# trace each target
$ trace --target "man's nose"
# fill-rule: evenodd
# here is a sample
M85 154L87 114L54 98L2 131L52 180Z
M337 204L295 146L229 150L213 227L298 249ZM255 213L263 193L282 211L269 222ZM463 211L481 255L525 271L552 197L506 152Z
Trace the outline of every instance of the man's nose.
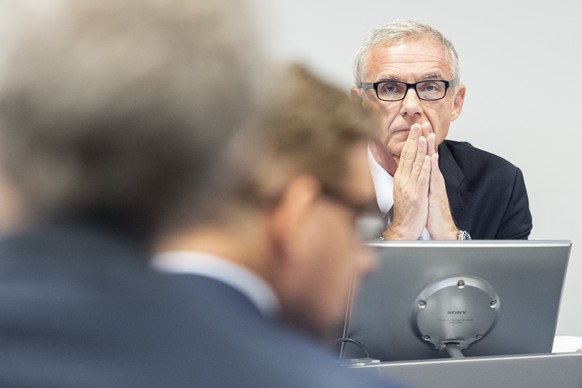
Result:
M419 99L415 89L411 87L407 91L405 96L402 102L400 113L403 116L416 116L422 114L422 109L421 100Z

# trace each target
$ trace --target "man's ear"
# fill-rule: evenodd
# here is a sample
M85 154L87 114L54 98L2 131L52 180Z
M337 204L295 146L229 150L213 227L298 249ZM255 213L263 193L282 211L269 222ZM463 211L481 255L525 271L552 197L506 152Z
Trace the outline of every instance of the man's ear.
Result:
M451 121L453 121L460 116L463 107L465 94L466 90L466 86L464 84L460 84L457 89L453 102L453 108L451 114Z
M350 96L352 99L353 100L357 102L363 103L362 97L360 93L360 89L355 86L352 86L350 90Z
M271 238L283 249L297 240L297 238L304 224L319 196L321 188L318 180L312 176L308 175L301 175L291 180L286 186L276 206L271 212L269 226Z

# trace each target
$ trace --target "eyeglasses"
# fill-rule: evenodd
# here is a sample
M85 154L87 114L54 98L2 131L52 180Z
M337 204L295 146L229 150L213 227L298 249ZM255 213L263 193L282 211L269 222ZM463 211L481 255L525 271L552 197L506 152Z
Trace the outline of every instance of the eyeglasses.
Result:
M351 209L356 213L355 226L359 239L364 242L368 241L377 240L382 234L385 228L384 220L379 213L379 211L374 211L369 204L358 203L337 190L324 186L323 193L325 196L341 205Z
M448 88L452 85L454 81L438 80L428 80L415 83L408 83L397 81L387 80L389 81L380 81L372 83L366 82L362 82L360 88L365 90L370 89L374 89L378 98L383 101L399 101L404 99L409 89L414 89L419 99L426 101L433 101L443 99L447 92Z

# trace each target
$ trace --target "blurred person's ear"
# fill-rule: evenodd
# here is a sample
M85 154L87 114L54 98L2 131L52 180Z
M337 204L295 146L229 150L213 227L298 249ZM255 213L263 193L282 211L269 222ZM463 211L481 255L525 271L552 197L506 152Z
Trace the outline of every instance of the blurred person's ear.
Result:
M317 207L320 202L321 190L319 181L308 174L291 179L282 192L276 205L267 216L269 242L271 246L271 256L269 264L269 278L279 297L285 321L297 323L303 321L305 317L298 317L303 311L305 289L310 286L306 280L312 266L313 252L313 224L317 217Z
M283 250L293 250L292 246L297 241L306 220L309 216L313 206L319 198L321 188L318 180L310 175L302 175L291 180L285 187L276 206L272 211L270 217L270 234L274 242Z

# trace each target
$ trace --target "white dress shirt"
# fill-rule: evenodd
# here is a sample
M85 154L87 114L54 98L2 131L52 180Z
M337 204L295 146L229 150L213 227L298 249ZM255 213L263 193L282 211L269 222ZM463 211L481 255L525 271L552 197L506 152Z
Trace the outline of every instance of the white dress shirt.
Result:
M225 259L202 252L188 251L171 251L157 255L152 262L153 267L158 270L170 273L194 274L211 278L228 285L239 291L251 300L266 318L273 318L279 315L280 309L279 301L273 289L262 279L248 270Z
M394 190L394 179L375 159L371 151L370 147L368 147L368 162L372 177L376 195L378 206L382 215L385 220L388 213L394 204L393 192ZM430 234L425 227L418 240L431 240ZM390 225L391 219L387 219L387 225Z

